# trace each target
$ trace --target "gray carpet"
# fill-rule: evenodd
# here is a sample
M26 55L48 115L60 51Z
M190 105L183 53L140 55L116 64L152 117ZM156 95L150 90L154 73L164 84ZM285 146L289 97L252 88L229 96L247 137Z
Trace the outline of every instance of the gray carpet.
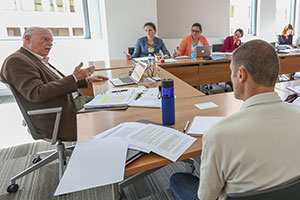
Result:
M105 186L65 195L57 197L52 196L58 184L58 164L56 161L18 180L19 188L18 192L10 194L6 192L7 187L10 183L9 179L26 168L31 165L33 159L36 152L48 150L50 149L50 144L46 142L40 141L41 142L32 143L4 149L0 149L0 200L45 200L55 199L64 200L71 199L78 200L87 199L92 200L96 199L107 200L112 199L111 194L111 186ZM173 199L172 195L169 190L169 178L173 173L186 171L187 165L181 162L178 162L164 167L124 188L125 199L159 200L164 199ZM195 164L196 169L195 174L199 176L199 163Z

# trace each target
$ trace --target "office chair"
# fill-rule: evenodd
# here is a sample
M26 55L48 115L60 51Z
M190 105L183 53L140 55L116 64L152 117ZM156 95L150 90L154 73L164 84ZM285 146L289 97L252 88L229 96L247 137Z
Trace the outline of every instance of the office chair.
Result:
M239 193L230 193L226 195L225 200L284 200L299 200L300 198L300 179L288 184L260 191L253 192Z
M212 47L212 52L220 52L221 49L223 44L213 44Z
M128 52L131 56L132 55L134 51L134 47L128 47Z
M38 157L33 160L34 164L20 173L10 179L11 183L7 188L7 192L10 193L16 192L19 188L18 184L16 184L16 180L36 170L53 161L57 159L59 160L59 179L61 179L64 170L64 166L66 163L66 156L70 156L72 152L73 146L65 148L64 143L57 139L58 130L59 126L62 108L60 107L42 109L32 110L26 111L24 107L22 102L26 101L24 98L11 84L5 83L5 84L11 91L15 99L30 133L34 140L43 139L49 142L49 139L47 139L42 135L38 133L35 127L30 118L30 116L44 114L56 114L55 124L53 130L52 140L50 141L52 145L56 144L56 150L46 152L42 152L38 153ZM47 156L41 160L40 156Z

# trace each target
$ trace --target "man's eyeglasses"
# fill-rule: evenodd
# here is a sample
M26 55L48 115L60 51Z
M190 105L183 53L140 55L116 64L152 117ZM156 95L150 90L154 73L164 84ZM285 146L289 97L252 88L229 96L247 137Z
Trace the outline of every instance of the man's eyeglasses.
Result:
M194 29L190 30L195 33L200 33L200 31L196 30L192 30Z
M38 38L44 42L48 42L46 43L50 42L53 43L53 39L52 38L44 37L43 37L32 35L33 36Z

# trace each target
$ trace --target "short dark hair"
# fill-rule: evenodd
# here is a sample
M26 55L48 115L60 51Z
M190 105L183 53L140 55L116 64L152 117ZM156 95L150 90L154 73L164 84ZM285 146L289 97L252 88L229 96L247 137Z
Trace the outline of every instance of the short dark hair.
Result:
M242 29L241 28L237 28L239 29L236 29L234 33L239 32L241 33L241 37L243 37L244 33Z
M145 26L149 26L152 27L156 32L156 27L154 23L150 22L148 22L144 24L143 28L147 27Z
M277 54L273 46L266 42L262 40L252 40L237 48L233 53L232 60L234 68L234 74L236 74L240 66L244 66L247 70L254 82L260 85L268 87L274 87L276 82L278 78L280 68L279 59Z
M194 26L199 27L200 31L202 31L202 27L200 23L195 23L191 26L194 27Z

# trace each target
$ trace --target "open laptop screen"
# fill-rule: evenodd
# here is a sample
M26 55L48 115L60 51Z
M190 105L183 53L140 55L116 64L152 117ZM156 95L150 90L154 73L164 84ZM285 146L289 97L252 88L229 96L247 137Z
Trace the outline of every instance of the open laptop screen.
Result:
M142 62L138 62L135 67L134 70L131 75L131 78L135 80L136 83L139 82L139 81L143 75L145 70L147 66L146 64Z

